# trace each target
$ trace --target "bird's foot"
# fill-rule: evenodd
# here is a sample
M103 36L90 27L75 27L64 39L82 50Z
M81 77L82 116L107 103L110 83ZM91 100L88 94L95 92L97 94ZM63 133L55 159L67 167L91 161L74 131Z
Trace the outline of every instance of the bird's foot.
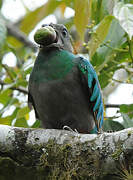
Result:
M101 129L100 128L97 132L97 134L103 134L105 132Z
M72 129L68 126L63 126L63 130L68 130L74 133L74 132L79 133L77 130L77 129L72 130L74 129Z

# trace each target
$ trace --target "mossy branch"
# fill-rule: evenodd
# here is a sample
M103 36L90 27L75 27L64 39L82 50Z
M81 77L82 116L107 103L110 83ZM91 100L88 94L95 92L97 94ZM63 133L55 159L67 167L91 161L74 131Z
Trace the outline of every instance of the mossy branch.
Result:
M133 166L133 128L125 129L125 130L113 133L105 133L97 135L95 134L80 134L73 132L62 130L46 129L36 129L20 128L12 127L4 125L0 125L0 175L4 177L9 176L9 174L5 172L5 167L11 170L9 179L16 179L22 176L23 171L23 179L39 179L57 179L61 180L70 179L95 179L105 179L110 176L113 180L117 177L122 177L122 172L130 170Z

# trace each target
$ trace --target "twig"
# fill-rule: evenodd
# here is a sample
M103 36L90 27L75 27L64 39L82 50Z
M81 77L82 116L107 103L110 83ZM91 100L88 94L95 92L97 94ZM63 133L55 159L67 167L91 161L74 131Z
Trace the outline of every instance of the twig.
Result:
M121 104L105 104L105 108L120 108Z
M128 106L132 104L105 104L105 108L120 108L121 105L127 105Z
M103 118L107 119L112 119L110 120L115 119L122 117L121 115L119 116L113 116L107 117L109 116Z
M125 69L129 74L133 75L133 71L132 68L125 67L127 66L123 64L122 64L118 67Z
M28 93L28 91L26 89L18 87L9 87L9 89L14 90L18 90L18 91L23 93L27 95ZM4 82L1 80L0 81L0 85L3 85L1 86L6 85L11 85Z
M115 51L122 52L128 52L128 50L124 49L115 48L106 43L104 43L104 46L106 46Z
M5 64L1 64L2 66L6 71L11 80L14 81L13 77L10 71L9 72L9 67Z
M20 41L26 46L32 48L35 52L37 50L37 46L28 39L28 37L15 26L12 24L8 22L6 25L7 29L9 34L13 36Z
M133 83L129 83L129 82L122 81L112 78L112 80L118 83L128 84L132 84L133 86Z

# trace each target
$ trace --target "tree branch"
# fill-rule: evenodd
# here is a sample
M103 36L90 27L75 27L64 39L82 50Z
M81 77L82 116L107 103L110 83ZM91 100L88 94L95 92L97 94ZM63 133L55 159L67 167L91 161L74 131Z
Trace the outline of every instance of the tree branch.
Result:
M0 125L0 164L2 175L6 177L9 175L4 169L6 165L6 167L14 170L12 174L10 174L10 179L16 179L21 176L23 171L23 179L26 179L27 176L29 179L39 177L39 179L55 179L53 178L62 179L79 179L90 179L96 180L109 178L110 175L113 180L117 175L121 176L120 171L128 170L133 167L133 128L126 129L118 132L112 133L105 133L97 135L95 134L80 134L73 132L63 130L45 129L33 129L12 127L4 125Z
M105 108L120 108L121 104L105 104Z
M13 87L9 87L9 89L14 90L19 90L17 91L21 92L25 94L28 94L28 91L25 89L20 87L16 87L12 86ZM11 84L8 84L4 82L1 80L0 81L0 85L4 86L3 85L9 86Z
M31 48L35 51L37 51L37 46L28 39L28 37L15 26L11 23L9 21L6 25L7 29L9 34L13 36L20 41L26 46Z
M126 84L130 84L133 85L133 83L127 82L128 81L123 81L112 78L112 80L118 83Z

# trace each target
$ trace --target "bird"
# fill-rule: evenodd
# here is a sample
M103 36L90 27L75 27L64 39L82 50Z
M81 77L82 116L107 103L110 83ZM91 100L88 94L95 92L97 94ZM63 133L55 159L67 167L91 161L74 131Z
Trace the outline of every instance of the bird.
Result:
M35 111L36 118L40 120L43 128L50 129L63 129L65 126L79 133L90 134L97 134L101 132L104 118L103 115L104 110L101 89L99 82L98 77L90 61L83 56L74 53L74 48L73 48L70 35L66 27L62 24L55 24L51 23L49 24L43 24L41 28L37 32L41 33L41 35L36 33L34 37L35 41L40 45L40 49L34 64L34 66L30 75L28 89L28 101L29 107L33 107Z

